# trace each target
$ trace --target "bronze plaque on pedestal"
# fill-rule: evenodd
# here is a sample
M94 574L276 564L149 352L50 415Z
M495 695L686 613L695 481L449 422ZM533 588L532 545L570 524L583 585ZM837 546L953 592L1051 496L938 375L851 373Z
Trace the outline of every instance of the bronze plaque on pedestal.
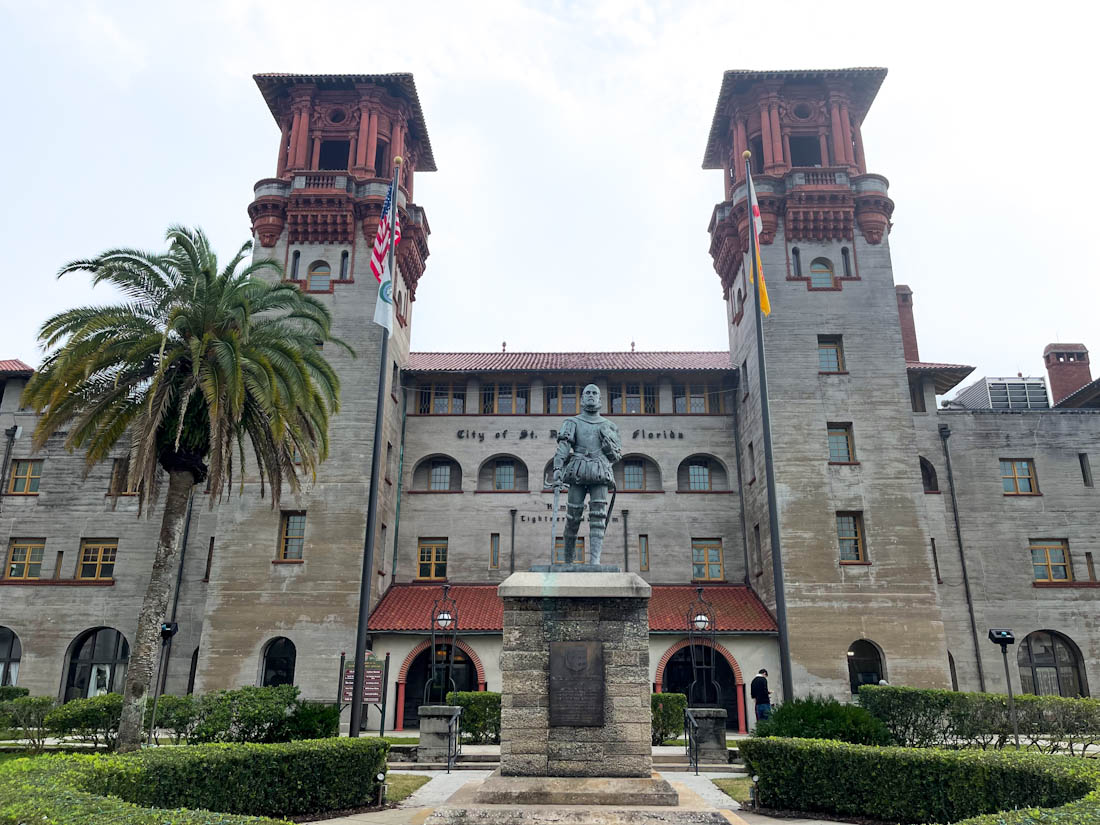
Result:
M551 727L566 726L591 727L602 727L604 723L605 674L602 643L597 641L583 642L550 642L550 656L549 723Z

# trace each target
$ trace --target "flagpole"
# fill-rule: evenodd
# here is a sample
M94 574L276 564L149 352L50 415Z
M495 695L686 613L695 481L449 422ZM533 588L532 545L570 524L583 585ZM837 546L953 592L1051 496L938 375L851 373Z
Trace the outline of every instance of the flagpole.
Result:
M365 673L364 662L366 651L370 606L371 581L373 576L378 491L384 411L384 404L388 362L389 329L381 326L382 338L381 343L369 489L367 519L365 533L354 663L354 672L349 737L358 737L362 723L363 705L362 696ZM402 158L394 157L394 168L390 202L389 229L388 271L391 283L395 283L396 216L398 195L397 180ZM381 289L376 300L382 300Z
M758 258L757 243L751 194L751 153L747 150L743 153L746 177L746 203L750 224L750 266L754 273L755 321L758 356L758 364L767 492L769 512L769 530L771 535L773 572L776 606L783 700L788 701L794 698L789 643L785 592L773 457L770 415L761 305L762 272L755 271Z

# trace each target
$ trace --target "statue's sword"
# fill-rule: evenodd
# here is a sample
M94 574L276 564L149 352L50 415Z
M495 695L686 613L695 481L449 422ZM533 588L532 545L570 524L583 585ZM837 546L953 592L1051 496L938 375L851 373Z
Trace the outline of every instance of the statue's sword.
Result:
M553 505L552 528L550 551L550 564L554 565L554 558L557 536L557 529L559 510L559 505L561 485L556 483L554 486Z

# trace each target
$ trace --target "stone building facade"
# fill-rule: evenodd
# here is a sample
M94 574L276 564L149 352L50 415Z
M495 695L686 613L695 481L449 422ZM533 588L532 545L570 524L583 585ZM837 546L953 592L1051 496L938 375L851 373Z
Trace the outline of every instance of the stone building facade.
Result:
M369 255L395 155L402 155L396 320L385 367L378 532L372 574L371 642L376 655L389 657L387 728L413 727L429 664L431 607L447 583L458 608L456 688L499 690L502 613L495 586L511 572L553 560L553 495L544 483L557 429L588 382L596 382L625 447L603 560L637 572L651 584L649 667L654 690L684 690L689 680L687 610L699 593L713 605L717 636L708 651L734 730L751 726L744 685L763 666L780 686L773 549L782 553L794 688L846 697L861 681L992 690L1004 688L997 648L984 640L987 627L1011 626L1020 640L1015 688L1072 695L1100 684L1100 631L1093 555L1100 551L1100 504L1089 463L1100 457L1100 390L1082 344L1052 344L1044 354L1053 393L1049 409L936 408L936 397L958 386L973 368L919 360L912 290L893 281L888 231L893 210L885 178L868 171L860 128L886 71L726 72L703 162L723 174L722 199L710 216L711 252L728 304L728 352L410 353L412 315L428 253L428 217L413 199L415 174L436 169L424 119L411 75L260 75L255 78L280 130L275 177L259 181L250 207L257 256L277 259L290 278L331 306L337 333L359 356L330 355L342 382L342 410L333 422L331 458L302 490L273 509L246 466L243 487L217 503L195 488L171 611L181 627L166 662L165 690L182 692L291 681L310 699L335 700L342 654L354 648L378 380L380 329L369 323L377 294ZM55 443L32 455L33 414L19 406L29 366L0 361L0 428L5 431L0 531L6 558L0 585L0 679L66 698L119 688L155 546L160 512L138 518L136 497L126 494L124 456L89 470ZM742 151L750 150L763 223L762 257L774 311L764 322L780 534L770 535L753 305L743 266L749 233Z

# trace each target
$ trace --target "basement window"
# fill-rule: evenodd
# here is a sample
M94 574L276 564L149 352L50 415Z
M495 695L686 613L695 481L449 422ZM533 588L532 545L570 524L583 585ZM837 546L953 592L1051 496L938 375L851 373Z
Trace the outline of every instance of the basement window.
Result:
M791 158L791 166L796 167L822 167L822 160L820 150L820 142L817 136L796 136L792 135L789 139Z
M350 141L344 140L327 140L321 142L319 156L319 170L347 170L349 165Z

